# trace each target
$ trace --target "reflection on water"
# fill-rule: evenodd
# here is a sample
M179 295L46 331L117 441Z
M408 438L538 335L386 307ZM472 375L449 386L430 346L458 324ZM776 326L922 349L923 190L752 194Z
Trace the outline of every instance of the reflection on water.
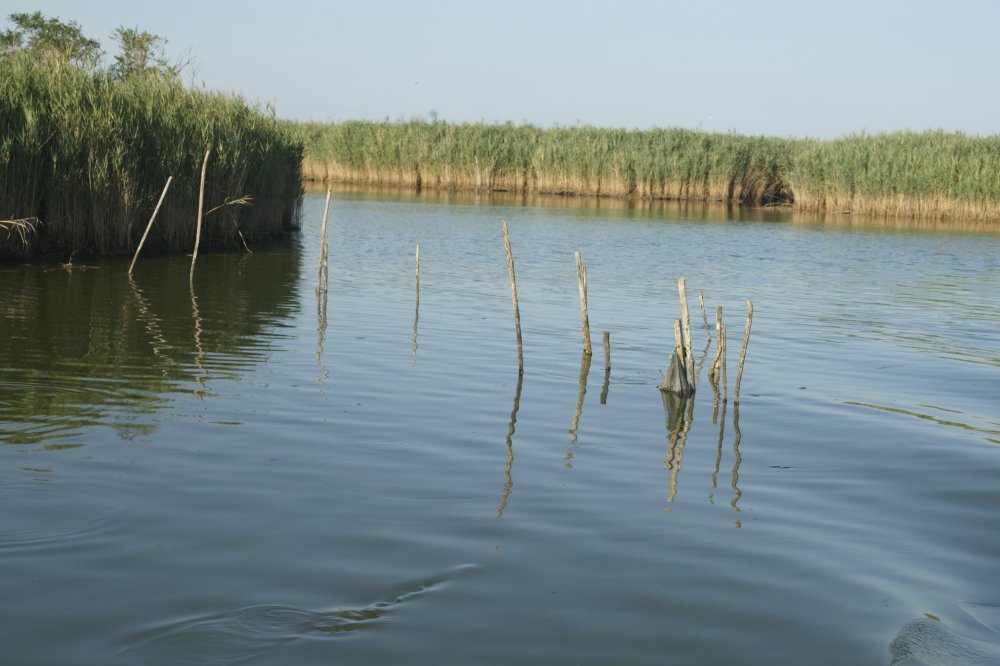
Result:
M933 664L925 626L901 632L915 617L964 597L995 604L999 456L995 397L1000 391L1000 237L854 230L786 221L787 212L602 202L541 208L484 196L479 201L346 193L338 198L328 282L313 304L322 197L309 198L302 243L243 257L204 255L192 289L185 258L143 258L131 283L114 261L91 267L0 267L0 442L0 489L0 566L19 575L0 577L0 643L10 663L76 664L86 654L135 663L580 663L679 664L887 664L890 641ZM762 311L746 366L746 396L738 410L728 402L720 319L714 351L695 326L696 371L719 370L690 400L655 394L677 298L678 256L691 283L705 285L712 304L737 312L750 296ZM576 283L563 258L578 246L600 290L590 295L594 329L615 331L615 374L606 359L602 390L587 393L591 358L580 358ZM501 218L517 219L523 344L535 362L513 383L508 276L495 228ZM959 618L942 613L943 641L990 641ZM482 573L435 595L453 562L479 562ZM437 258L415 281L408 264L417 241Z
M580 370L578 380L578 393L573 415L569 429L570 441L567 447L564 462L565 468L572 468L573 450L578 440L578 431L586 394L586 390L592 358L592 353L584 351L581 358Z
M896 217L874 217L851 214L801 211L784 207L747 208L719 202L648 199L625 199L609 197L582 197L532 193L488 192L480 194L465 191L427 190L417 193L410 188L338 185L339 196L377 201L394 200L409 202L417 201L431 205L466 205L534 208L545 207L571 212L578 216L599 216L603 218L692 219L714 222L784 222L807 228L832 230L865 231L879 233L903 231L911 232L979 234L995 236L999 228L995 221ZM326 185L306 184L306 190L315 193L326 192Z
M582 353L578 381L578 394L570 427L568 432L571 434L570 443L576 444L580 420L582 413L586 393L587 383L592 362L592 354L585 351Z
M518 410L519 410L524 377L523 373L518 373L518 377L514 396L513 405L509 420L505 443L506 449L505 480L500 504L497 511L498 518L502 517L513 485L512 474L512 470L514 458L513 449L513 438L516 428Z
M0 282L19 297L5 300L0 346L0 442L12 444L50 443L55 439L72 438L90 425L109 424L125 439L157 427L146 419L164 407L173 392L187 390L201 397L211 393L211 378L232 378L244 368L267 357L266 342L260 336L261 331L280 322L292 308L299 263L296 252L264 250L252 256L210 255L203 257L205 274L195 286L186 280L180 266L186 259L175 257L143 259L131 280L126 275L127 264L109 262L71 271L25 265L0 268Z
M878 410L894 414L912 417L931 422L939 425L957 428L1000 438L1000 422L986 421L981 425L975 425L950 418L945 419L932 415L895 407L845 400L843 404ZM927 405L920 406L961 416L962 412ZM985 437L987 441L1000 444L1000 439Z
M661 391L666 419L666 427L668 434L668 447L664 465L669 474L667 503L671 504L675 501L677 494L677 481L681 466L684 448L693 420L694 398L668 391Z
M684 451L694 420L694 407L696 394L687 397L670 391L660 391L666 418L666 428L668 435L667 455L664 460L664 466L668 473L668 504L672 504L677 500L678 490L678 478L680 473ZM727 400L720 400L720 393L716 385L713 392L712 424L718 423L719 428L714 466L711 477L711 485L713 489L718 488L718 475L722 459L726 420ZM739 475L742 459L740 448L742 433L740 426L740 406L734 403L733 414L733 426L734 432L733 449L734 459L730 484L733 494L730 505L735 512L741 512L738 504L743 494L739 486ZM714 505L714 490L709 495L709 501ZM736 527L742 527L741 523L737 520Z
M418 348L418 328L420 304L420 247L417 243L415 253L415 303L413 324L412 353L415 358Z
M325 341L328 324L328 307L329 295L327 289L319 289L316 294L317 302L316 314L317 324L317 345L315 358L320 373L317 381L322 384L326 382L329 378L330 374L323 359Z

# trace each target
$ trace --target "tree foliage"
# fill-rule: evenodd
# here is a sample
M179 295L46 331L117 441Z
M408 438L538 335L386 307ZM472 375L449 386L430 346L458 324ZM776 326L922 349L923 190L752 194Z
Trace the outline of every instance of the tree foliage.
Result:
M86 67L97 67L103 53L97 41L84 36L78 23L74 21L64 22L56 18L48 18L40 12L32 13L11 13L8 18L13 27L0 34L0 57L20 52L28 52L38 60L57 64L62 63L71 63Z
M119 78L137 75L157 75L175 79L180 74L181 66L169 63L164 54L165 39L157 35L134 28L119 27L113 32L113 37L119 46L119 52L110 68L111 74Z
M49 18L40 12L8 14L10 28L0 33L0 60L22 53L36 61L52 65L71 64L87 69L100 69L104 54L98 41L85 36L76 21L65 22L57 18ZM118 51L107 72L119 80L138 75L150 75L171 79L178 78L185 65L171 62L165 56L166 40L160 36L137 28L127 28L123 26L116 29L111 36L118 46Z

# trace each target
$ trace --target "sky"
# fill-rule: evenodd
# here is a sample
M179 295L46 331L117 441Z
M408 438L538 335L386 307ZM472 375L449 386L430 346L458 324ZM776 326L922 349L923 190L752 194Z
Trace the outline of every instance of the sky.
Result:
M36 11L81 25L83 32L113 53L112 31L119 26L146 30L166 38L169 58L193 57L186 80L209 89L237 93L254 102L274 105L278 117L311 121L439 119L454 122L509 122L549 126L588 125L625 128L676 127L745 134L829 138L861 132L938 129L983 135L1000 134L1000 0L842 0L823 2L779 0L618 0L614 2L546 0L354 0L350 1L180 0L156 4L129 0L5 0L2 14Z

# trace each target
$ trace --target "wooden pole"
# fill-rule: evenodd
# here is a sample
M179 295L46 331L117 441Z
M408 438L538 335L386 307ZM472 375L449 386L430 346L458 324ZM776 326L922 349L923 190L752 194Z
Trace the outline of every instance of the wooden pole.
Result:
M752 303L749 299L747 302L747 317L743 341L738 365L737 376L734 393L734 404L738 406L739 400L740 388L747 348L752 325L753 307Z
M719 380L719 365L721 360L722 350L721 330L722 328L722 307L717 305L716 318L716 352L709 370L709 379L717 388Z
M172 176L169 176L156 206L138 246L128 271L128 277L131 277L138 257L161 207L172 181Z
M518 297L517 293L515 271L507 224L505 220L502 223L502 228L508 265L509 278L511 290L516 330L519 372L523 374L524 367L523 360L523 349Z
M701 312L706 330L707 339L711 340L711 332L707 318L704 296L702 291L698 291L698 296Z
M692 346L691 329L685 279L682 276L678 281L678 285L682 314L683 331L684 335L685 356L684 360L688 373L688 379L689 387L691 392L695 392L695 372Z
M328 275L327 228L327 222L332 192L332 188L328 188L325 203L321 227L321 234L320 251L317 283L316 288L317 293L328 288L324 277Z
M587 301L587 292L586 269L581 260L580 251L575 251L575 259L577 271L580 304L582 321L583 351L587 354L592 354L592 350L589 321L589 317Z
M199 248L204 207L204 194L207 165L211 150L210 147L206 152L204 158L201 173L198 216L197 221L195 242L189 276L189 281L193 281L195 266Z
M721 368L721 380L723 388L723 398L724 404L728 399L727 374L727 327L724 322L721 327L722 343Z
M686 352L683 339L680 320L674 319L675 347L671 354L667 372L660 387L661 391L672 392L685 397L691 394L685 362Z

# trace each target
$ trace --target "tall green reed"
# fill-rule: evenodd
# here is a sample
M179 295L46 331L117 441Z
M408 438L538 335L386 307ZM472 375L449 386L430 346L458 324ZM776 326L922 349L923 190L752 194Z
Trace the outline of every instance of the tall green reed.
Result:
M487 189L583 195L719 201L750 206L781 205L816 211L951 218L1000 219L1000 136L982 137L936 131L854 135L832 140L799 139L702 132L677 128L642 131L591 127L560 127L544 129L528 125L460 124L418 121L402 122L346 122L335 124L302 123L289 125L306 146L304 175L307 179L381 185L423 186L471 189L479 185Z
M302 143L277 118L237 97L187 89L178 82L154 75L115 79L106 73L72 66L45 66L22 53L0 60L0 219L36 217L42 222L36 239L27 250L10 244L0 245L0 258L34 254L127 255L134 249L167 177L174 175L174 184L146 245L152 251L190 250L193 242L201 157L209 146L213 150L205 201L209 209L229 199L247 196L253 201L251 206L225 206L206 218L203 240L206 247L240 247L239 233L249 242L281 237L296 225L301 196Z

